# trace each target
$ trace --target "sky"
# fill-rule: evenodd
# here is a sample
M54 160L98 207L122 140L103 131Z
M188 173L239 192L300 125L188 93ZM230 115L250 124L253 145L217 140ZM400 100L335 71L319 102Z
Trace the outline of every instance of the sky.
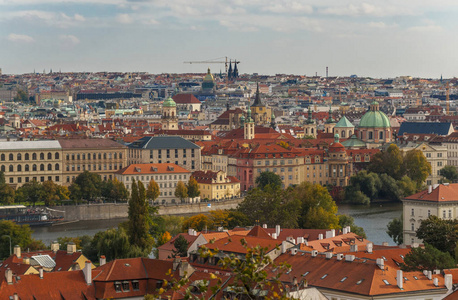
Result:
M239 60L239 73L318 75L324 76L328 65L330 76L347 76L394 77L406 75L431 78L449 78L457 76L458 68L458 0L385 0L363 1L341 0L88 0L0 0L0 66L5 74L16 74L49 71L115 71L161 73L204 73L209 66L214 74L224 70L224 64L185 64L184 61L223 60L217 58L226 57Z

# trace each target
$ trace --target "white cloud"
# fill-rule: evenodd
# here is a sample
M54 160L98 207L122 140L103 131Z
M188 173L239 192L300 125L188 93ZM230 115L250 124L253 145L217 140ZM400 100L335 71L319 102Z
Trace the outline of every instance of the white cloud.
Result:
M56 26L62 28L66 28L71 26L75 26L82 22L86 21L85 17L79 14L74 14L72 17L62 12L57 13L40 10L20 10L1 14L0 15L0 20L7 20L20 19L21 21L30 23L34 25L38 23L42 23L46 24L50 26Z
M116 21L123 24L129 24L133 23L133 18L128 14L118 14L116 17Z
M8 35L7 39L13 42L31 43L35 42L35 40L33 37L26 35L12 33Z
M80 43L80 41L76 36L72 35L60 35L59 38L65 47L66 46L74 46Z
M261 8L262 11L267 11L275 13L283 13L304 14L302 13L310 14L314 11L313 10L312 6L302 3L298 1L290 0L284 0L280 1L275 1L271 4L266 3L266 5L262 7Z

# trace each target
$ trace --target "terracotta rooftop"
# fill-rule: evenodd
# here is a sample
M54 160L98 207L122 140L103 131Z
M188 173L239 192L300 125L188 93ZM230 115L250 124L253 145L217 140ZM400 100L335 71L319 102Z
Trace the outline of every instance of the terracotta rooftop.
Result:
M431 193L428 189L407 197L406 196L405 200L430 201L431 202L443 202L458 201L458 183L454 183L450 184L444 183L446 184L441 184L435 185L431 187Z

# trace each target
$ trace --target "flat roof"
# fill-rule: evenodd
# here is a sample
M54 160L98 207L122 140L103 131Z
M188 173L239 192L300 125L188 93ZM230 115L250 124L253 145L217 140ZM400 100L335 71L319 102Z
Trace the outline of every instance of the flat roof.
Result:
M44 149L53 149L58 150L62 149L62 148L59 142L55 140L51 140L47 141L14 141L0 142L0 150L30 150L35 149L39 150Z

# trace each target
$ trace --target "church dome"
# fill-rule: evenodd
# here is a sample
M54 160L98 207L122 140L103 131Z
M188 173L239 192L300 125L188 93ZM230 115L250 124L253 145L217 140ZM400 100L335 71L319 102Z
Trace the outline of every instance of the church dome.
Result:
M163 103L163 107L176 107L176 104L174 100L170 97L166 99Z
M210 68L208 68L207 74L205 76L203 80L205 82L213 82L214 80L214 78L210 71Z
M361 119L358 127L361 128L389 128L391 127L390 122L386 114L380 111L378 102L373 102L371 103L369 111L365 113Z
M333 153L340 152L345 152L345 148L339 141L339 135L337 134L335 134L335 142L329 146L329 152Z

